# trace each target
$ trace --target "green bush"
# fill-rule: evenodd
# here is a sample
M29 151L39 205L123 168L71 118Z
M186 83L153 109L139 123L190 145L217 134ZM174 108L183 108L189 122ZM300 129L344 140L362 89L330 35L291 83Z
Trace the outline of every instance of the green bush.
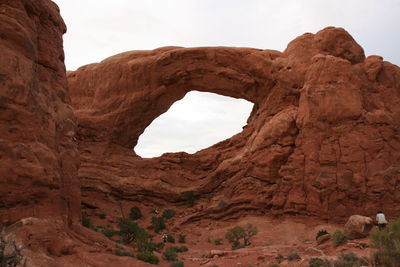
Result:
M144 251L142 252L138 252L136 256L137 256L137 259L153 264L158 264L159 262L159 258L152 253L153 252L148 251Z
M119 256L123 256L134 257L134 255L128 252L123 251L119 250L116 250L115 253L115 255Z
M299 255L297 254L299 253L293 253L289 255L288 255L287 259L290 261L298 260L301 259Z
M341 254L338 259L338 260L333 263L333 266L336 267L357 267L367 265L369 264L368 260L364 258L360 258L356 255L354 253L350 252L351 253Z
M120 231L119 232L122 237L122 241L126 244L128 244L132 242L136 237L138 233L142 232L142 230L139 225L135 222L134 222L129 219L120 219L118 225L120 229Z
M181 243L185 243L186 241L186 236L181 234L179 234L178 238L178 242Z
M182 193L182 198L185 203L188 207L193 207L195 203L196 198L194 192L192 191L186 191Z
M187 252L188 250L189 249L185 246L181 246L177 247L172 247L175 251L176 252L178 253L183 252Z
M128 244L134 242L134 246L141 252L154 250L154 247L150 241L150 236L145 229L139 226L136 222L132 221L129 219L120 219L118 226L119 226L120 230L119 232L122 237L122 241L126 244Z
M163 217L155 217L155 216L151 218L151 222L154 229L156 233L159 233L160 231L165 229L166 228L165 224L164 219Z
M133 220L141 219L142 215L140 208L136 206L135 206L130 209L129 218Z
M175 248L171 247L169 247L164 251L163 256L163 258L168 261L176 261L177 259L177 254Z
M171 243L175 243L175 239L172 235L168 234L167 237L167 242Z
M102 229L101 231L103 234L104 235L109 238L113 237L111 236L119 235L119 231L113 230L114 229L110 229L104 228L106 229Z
M257 229L254 225L248 224L244 229L240 226L236 226L228 230L226 234L225 233L225 237L231 244L232 242L232 249L236 249L244 247L250 245L250 241L251 237L257 234ZM242 238L243 240L243 244L239 243Z
M87 228L94 229L93 225L91 223L89 216L85 214L82 214L82 225Z
M162 217L166 219L171 219L176 213L176 211L172 209L167 209L163 211Z
M172 263L171 266L172 267L184 267L184 263L181 261L176 261Z
M385 229L379 230L375 230L371 232L370 237L372 245L377 251L375 255L376 260L381 264L388 267L395 267L399 266L400 260L400 221L396 221L388 224Z
M329 261L325 259L315 258L311 258L309 261L309 266L307 267L330 267L330 265Z
M318 240L319 237L325 235L329 233L325 230L321 230L319 231L318 232L316 236L316 240Z
M214 244L217 245L222 245L222 239L216 239L215 241L214 239Z
M106 214L102 213L103 214L98 214L98 217L101 219L105 219L106 218Z
M279 254L275 257L276 261L277 259L279 263L283 261L284 260L284 256L280 254Z
M158 242L156 243L152 243L154 244L154 248L156 249L160 249L164 248L165 244L162 242Z
M336 231L331 237L332 242L333 240L334 247L337 247L341 245L346 243L347 241L347 239L345 235L340 231Z

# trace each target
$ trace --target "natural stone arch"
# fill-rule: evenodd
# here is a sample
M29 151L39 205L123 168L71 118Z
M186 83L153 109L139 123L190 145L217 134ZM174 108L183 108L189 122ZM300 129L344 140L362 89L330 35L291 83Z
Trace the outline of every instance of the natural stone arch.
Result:
M107 59L99 64L88 65L69 75L69 81L74 104L79 107L80 127L82 136L90 139L94 130L97 138L127 147L134 147L139 137L147 126L156 118L167 110L176 101L182 99L187 92L194 90L219 94L236 98L242 98L255 104L256 109L261 100L265 98L275 83L272 73L272 59L280 55L280 52L254 49L216 47L218 48L189 48L168 47L151 51L134 51L120 54ZM75 91L89 85L90 90L85 91ZM105 128L104 125L113 125Z

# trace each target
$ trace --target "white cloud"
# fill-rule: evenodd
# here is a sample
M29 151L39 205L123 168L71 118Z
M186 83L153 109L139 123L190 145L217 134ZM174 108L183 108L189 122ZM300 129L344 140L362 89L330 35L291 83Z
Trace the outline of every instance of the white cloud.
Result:
M253 104L245 100L222 96L203 92L191 91L181 100L174 103L167 112L163 114L153 121L151 125L147 127L144 133L140 136L138 144L135 148L136 153L143 157L149 157L160 156L162 153L184 151L189 153L193 153L199 150L210 146L218 142L226 139L237 133L241 132L252 110Z

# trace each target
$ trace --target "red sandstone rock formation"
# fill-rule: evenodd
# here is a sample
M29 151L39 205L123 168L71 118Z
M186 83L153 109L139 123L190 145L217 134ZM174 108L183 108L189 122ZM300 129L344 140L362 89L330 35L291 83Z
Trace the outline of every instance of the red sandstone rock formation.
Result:
M136 260L117 257L111 253L114 246L113 242L80 226L81 212L80 186L77 174L79 159L79 155L74 137L76 129L76 119L70 104L64 62L62 35L66 29L57 7L53 2L46 0L0 0L0 141L0 266L110 266L110 262L123 266L139 265ZM90 252L97 252L95 256Z
M99 266L146 266L134 259L112 256L115 243L95 232L79 227L81 199L78 178L82 184L83 206L86 210L107 209L108 222L113 223L135 203L149 207L180 204L183 191L193 190L199 199L193 208L180 211L174 225L183 226L187 222L210 218L222 218L257 212L279 214L288 213L314 215L324 218L340 219L354 213L369 214L384 206L386 214L399 214L400 135L400 69L376 56L365 57L362 49L344 29L327 28L315 34L305 34L292 41L283 53L269 50L234 48L191 48L168 47L150 51L133 51L114 56L98 64L88 65L68 74L72 101L79 124L77 136L82 165L77 176L79 157L75 141L76 119L71 107L63 62L62 37L66 29L56 6L49 0L0 0L0 85L0 182L0 247L15 255L15 259L30 266L76 266L84 264ZM240 134L192 155L184 153L169 153L155 159L143 159L133 154L132 149L147 126L191 89L246 99L255 104L247 125Z
M97 64L88 65L68 74L71 98L79 123L78 137L82 163L79 174L82 184L84 202L90 203L99 198L110 202L122 199L144 203L168 203L180 201L182 191L193 190L198 195L204 208L189 220L196 220L206 217L219 217L240 212L260 211L277 214L285 213L315 215L322 218L343 219L353 214L373 214L376 209L383 207L389 212L398 214L400 197L398 190L400 167L400 69L376 56L365 58L363 50L344 29L329 27L315 34L306 33L292 41L284 52L257 49L220 47L214 48L191 48L169 47L148 51L131 51L111 57ZM131 153L140 135L151 122L191 90L210 92L248 100L254 103L254 108L243 131L233 137L192 155L184 153L168 153L159 158L143 159ZM220 210L217 205L222 198L228 203L228 208Z
M80 218L80 187L77 177L79 158L76 143L72 140L76 130L76 120L71 107L65 72L62 34L66 31L66 27L59 14L58 7L50 1L36 1L20 0L4 1L0 2L0 49L1 53L0 64L0 160L0 222L7 225L25 217L48 217L61 219L66 222L78 222Z

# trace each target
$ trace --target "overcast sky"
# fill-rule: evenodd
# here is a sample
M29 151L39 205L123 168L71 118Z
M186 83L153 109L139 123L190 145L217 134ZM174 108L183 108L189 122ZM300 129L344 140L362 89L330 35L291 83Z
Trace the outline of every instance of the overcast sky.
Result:
M367 56L373 54L382 55L384 59L400 66L400 0L244 0L71 0L54 0L60 7L62 15L68 27L68 32L64 36L65 62L68 70L74 70L80 66L99 61L112 55L129 50L147 50L170 45L187 47L206 46L229 46L284 50L288 42L306 32L314 33L328 26L344 27L364 49ZM163 153L183 150L191 153L227 138L238 132L245 123L253 104L244 101L202 93L192 92L182 100L174 104L168 112L157 118L141 137L135 150L140 155L146 157L158 156ZM202 120L197 118L203 114Z

